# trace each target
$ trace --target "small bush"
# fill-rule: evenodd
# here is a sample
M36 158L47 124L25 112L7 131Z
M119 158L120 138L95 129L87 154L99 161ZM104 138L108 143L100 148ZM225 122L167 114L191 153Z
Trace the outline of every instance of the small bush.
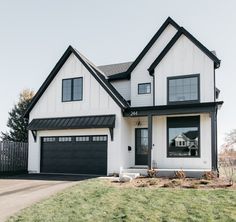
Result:
M208 180L212 180L217 178L217 176L216 172L212 171L206 171L205 173L204 171L203 177L202 175L203 179Z
M157 169L150 169L147 171L148 177L153 178L157 177L158 171Z
M185 179L186 177L186 175L184 171L182 170L178 171L177 172L176 170L175 175L178 179Z

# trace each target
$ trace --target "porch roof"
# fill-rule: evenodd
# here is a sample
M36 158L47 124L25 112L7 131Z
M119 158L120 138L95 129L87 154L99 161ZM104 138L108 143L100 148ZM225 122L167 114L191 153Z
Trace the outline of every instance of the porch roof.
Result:
M188 114L199 113L210 113L215 111L215 110L219 108L217 107L223 104L223 101L217 101L217 102L197 103L188 104L168 105L155 106L137 107L130 107L126 108L123 112L123 116L126 117L130 117L145 116L152 115L156 116L165 115Z

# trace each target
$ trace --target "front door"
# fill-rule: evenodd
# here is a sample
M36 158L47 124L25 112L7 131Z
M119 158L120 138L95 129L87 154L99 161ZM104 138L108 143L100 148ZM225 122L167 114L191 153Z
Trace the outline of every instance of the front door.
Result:
M146 128L136 128L135 131L135 165L148 165L148 129Z

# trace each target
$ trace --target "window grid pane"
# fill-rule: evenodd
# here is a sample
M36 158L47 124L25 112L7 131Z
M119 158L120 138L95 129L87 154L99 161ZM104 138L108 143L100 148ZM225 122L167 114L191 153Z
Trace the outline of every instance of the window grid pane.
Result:
M99 141L99 142L103 141L107 141L107 136L93 136L92 139L92 141Z
M63 80L63 101L71 101L72 97L71 99L71 94L72 80L70 79L66 80Z
M143 84L139 84L138 87L138 94L150 94L151 92L151 84L149 83L145 83Z
M170 79L168 81L169 89L169 102L173 102L190 101L198 100L198 77L187 77L189 78Z
M78 79L73 79L73 100L82 100L82 92L83 88L82 83L82 78L76 78Z

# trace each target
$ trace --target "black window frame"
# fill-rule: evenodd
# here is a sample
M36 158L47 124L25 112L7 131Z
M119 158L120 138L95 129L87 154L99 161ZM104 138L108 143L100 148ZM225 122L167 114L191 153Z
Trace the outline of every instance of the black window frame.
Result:
M182 75L167 77L167 105L183 104L196 103L200 103L200 74L191 74L187 75ZM169 101L169 80L181 79L190 78L195 78L196 76L198 83L197 90L198 90L197 94L198 98L196 100L192 100L176 101Z
M139 95L151 94L151 82L147 82L145 83L139 83L138 86L138 95ZM139 90L139 86L142 85L150 85L150 92L148 93L140 93Z
M171 117L167 117L166 124L166 131L167 135L166 140L166 146L167 158L201 158L201 135L200 120L200 115L197 115L193 116L189 116ZM198 127L198 134L199 132L198 139L198 155L196 156L170 156L169 153L169 148L170 150L169 143L169 128L186 128L188 127ZM173 121L171 124L170 121Z
M61 97L62 96L61 98L62 102L67 102L78 101L82 101L83 99L83 77L77 77L75 78L70 78L62 79L62 93ZM63 82L67 80L71 80L71 99L69 100L64 100L63 97ZM74 99L74 80L75 80L77 79L81 79L82 83L81 95L81 99Z

